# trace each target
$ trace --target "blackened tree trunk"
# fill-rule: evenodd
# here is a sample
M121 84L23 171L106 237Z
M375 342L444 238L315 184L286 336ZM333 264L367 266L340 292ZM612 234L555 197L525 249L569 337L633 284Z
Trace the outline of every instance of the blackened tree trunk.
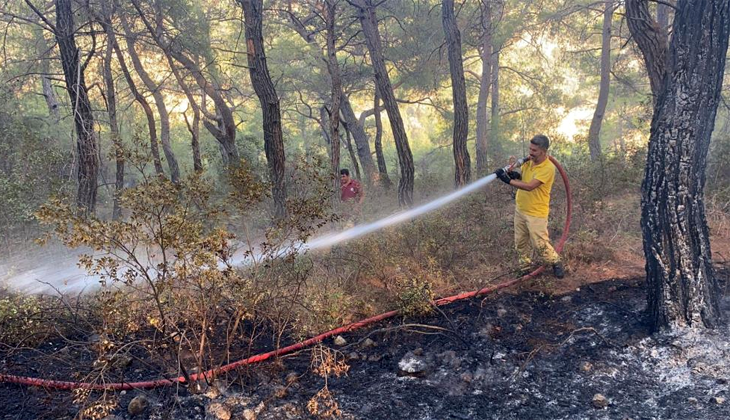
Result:
M244 12L246 41L247 41L247 56L251 81L262 107L265 151L268 163L274 201L276 218L283 218L286 214L286 189L284 177L285 160L279 99L276 92L268 70L264 48L262 28L263 18L263 0L238 0L242 7Z
M373 160L368 138L363 126L356 117L350 102L348 96L343 93L342 97L341 108L342 115L353 138L358 157L362 166L366 183L369 185L381 183L380 176Z
M648 4L648 0L626 0L626 9L627 25L633 38L637 44L643 56L650 82L653 99L653 103L655 104L663 83L665 72L667 48L668 44L667 34L653 18L649 10Z
M101 5L103 13L102 25L107 35L107 41L105 54L103 64L103 74L106 96L106 102L109 119L109 123L110 135L114 149L115 163L115 191L113 201L113 205L112 220L118 220L121 216L120 198L124 185L124 173L125 163L124 152L120 134L117 116L117 108L116 93L114 79L112 72L112 65L114 50L114 46L108 34L113 33L111 22L111 13L108 9L106 2L103 1Z
M678 4L673 27L673 36L668 52L666 77L658 96L652 121L646 170L642 188L642 226L648 286L648 309L655 330L671 329L679 327L710 328L720 324L721 318L718 301L719 290L712 264L709 235L704 206L704 193L706 160L721 90L730 30L730 0L686 0Z
M160 140L170 173L170 178L174 183L178 183L180 178L179 166L171 145L169 116L161 90L163 86L155 83L145 69L136 51L136 41L135 36L131 31L128 23L124 15L120 15L121 21L125 36L127 51L132 61L135 70L146 87L151 93L154 98L160 121Z
M605 2L602 32L602 40L599 95L597 103L589 130L588 137L588 142L591 160L596 161L600 159L602 155L600 140L600 132L609 96L610 86L610 63L611 41L611 32L613 12L614 11L613 0L609 0Z
M413 157L395 96L385 63L374 5L371 0L358 0L358 14L372 62L377 88L381 96L390 121L400 165L400 179L398 189L399 205L411 207L413 203L414 169Z
M334 0L326 0L326 6L325 21L327 66L331 81L331 108L329 118L330 123L329 127L330 143L331 150L330 157L333 185L333 201L336 203L339 197L340 183L339 179L340 161L340 136L339 132L340 120L340 107L342 96L342 88L339 64L337 60L335 24L336 12L336 5Z
M466 88L464 74L460 32L455 17L453 0L442 0L442 22L448 49L448 56L452 85L452 91L454 111L453 151L455 166L455 175L454 182L456 189L470 183L471 173L471 163L467 147L468 125L468 108L466 96Z
M393 185L388 175L386 163L384 156L382 144L382 136L383 130L381 117L379 109L380 109L380 97L376 85L374 99L374 107L375 113L374 113L376 129L376 133L374 141L374 145L378 167L378 169L381 185L387 190Z
M482 64L476 114L476 169L478 177L485 176L489 172L488 167L489 120L489 114L487 110L487 104L491 82L492 29L491 18L491 7L488 0L481 1L481 40L479 50L480 57Z
M98 185L97 180L100 166L98 145L94 129L94 121L84 76L84 69L81 65L80 52L76 45L74 35L75 31L71 4L71 0L55 0L56 16L56 29L55 34L59 48L66 85L74 117L75 128L77 132L78 186L76 199L79 215L92 215L95 211Z

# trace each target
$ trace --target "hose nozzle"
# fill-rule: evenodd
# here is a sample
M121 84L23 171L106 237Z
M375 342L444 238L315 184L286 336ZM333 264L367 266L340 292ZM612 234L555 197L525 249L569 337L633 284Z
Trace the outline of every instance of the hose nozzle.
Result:
M508 165L503 168L507 172L512 170L514 167L518 167L529 160L530 160L530 156L529 155L522 158L517 159L514 163Z

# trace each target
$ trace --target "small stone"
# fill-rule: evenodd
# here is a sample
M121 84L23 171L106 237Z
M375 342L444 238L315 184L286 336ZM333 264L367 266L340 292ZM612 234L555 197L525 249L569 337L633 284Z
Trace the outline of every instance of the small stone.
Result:
M461 376L462 381L467 382L465 383L470 383L473 381L473 377L472 374L467 372L468 373L463 373Z
M255 420L257 416L254 410L250 409L245 409L242 414L244 420Z
M423 350L423 349L419 347L414 350L413 350L412 354L415 356L422 356L424 351Z
M412 376L424 376L427 370L427 364L425 360L414 352L408 352L398 363L399 370L399 374L403 375Z
M367 338L362 342L361 347L364 348L368 348L375 347L376 345L376 344L372 339L368 338Z
M206 419L219 420L231 420L231 412L229 408L224 405L220 403L215 402L207 406L206 413Z
M131 356L125 355L120 355L113 358L112 359L112 366L116 368L122 369L126 368L131 364L133 360Z
M720 405L724 403L726 399L723 397L718 396L714 396L710 398L710 402L715 404Z
M696 404L698 403L698 399L694 397L689 397L687 400L687 402L694 404Z
M347 344L347 341L340 335L338 335L334 340L334 344L341 347Z
M606 408L609 404L609 402L607 398L601 394L599 393L598 393L593 396L592 403L592 405L596 408L601 409Z
M361 359L359 353L355 352L350 352L348 355L348 361L353 361Z
M580 370L587 373L588 372L590 372L593 368L593 364L587 361L585 361L580 364Z
M565 296L560 299L562 303L563 302L568 303L572 302L572 297L570 296Z
M613 292L617 291L617 287L615 286L611 286L606 290L610 293L614 293Z
M497 309L497 316L500 318L504 317L507 313L507 310L501 307Z
M148 401L146 397L142 395L138 395L131 400L128 406L128 412L131 416L135 416L144 412L149 405Z

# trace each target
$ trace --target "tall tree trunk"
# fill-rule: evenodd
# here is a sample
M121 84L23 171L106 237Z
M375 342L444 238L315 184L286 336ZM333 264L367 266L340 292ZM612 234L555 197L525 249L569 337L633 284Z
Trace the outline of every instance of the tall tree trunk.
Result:
M131 31L125 16L123 14L119 16L125 33L125 38L128 50L127 51L131 59L136 72L146 87L152 94L157 108L160 121L160 139L162 146L163 152L167 161L169 171L172 182L178 183L180 178L179 166L171 146L170 137L170 129L169 116L161 90L162 86L155 83L145 69L136 51L136 43L135 36Z
M700 328L717 326L722 319L718 301L719 289L712 264L709 235L704 206L705 171L709 146L722 86L730 27L730 2L726 0L686 0L678 4L673 27L673 37L668 51L667 74L658 96L652 121L646 170L642 188L642 225L648 289L648 310L655 330L683 327ZM654 27L648 26L646 30L654 31Z
M285 159L279 99L276 92L268 70L264 48L262 28L263 16L263 0L238 0L244 10L245 28L249 72L252 84L262 106L265 152L267 158L275 206L275 214L277 218L283 218L286 214L286 189L284 177Z
M66 85L74 117L75 128L77 132L78 182L77 196L76 200L79 214L84 215L92 215L95 211L98 187L97 182L100 167L98 146L94 128L94 121L84 76L84 69L81 65L80 51L76 46L74 35L75 31L71 4L72 0L55 0L56 16L56 29L55 34L59 48Z
M467 147L468 127L468 107L466 97L466 91L460 34L454 12L454 0L442 0L442 21L448 48L448 56L452 85L452 91L454 111L453 151L455 166L455 175L454 182L456 189L470 183L471 173L471 162Z
M666 59L668 40L666 31L661 28L653 18L649 11L648 0L626 0L626 7L627 25L633 38L637 44L643 56L650 82L653 99L654 105L661 89L665 73Z
M375 89L374 102L376 134L374 141L374 146L376 154L376 157L381 184L387 191L393 185L388 175L386 163L384 156L382 144L382 137L383 129L381 117L379 109L380 107L380 98L378 90L376 85Z
M373 66L377 87L382 97L389 119L400 163L400 179L398 189L399 205L411 207L413 203L414 169L413 157L400 113L385 64L374 5L371 0L359 0L358 5L359 12L358 16L361 23Z
M102 25L107 35L107 41L105 54L103 64L103 77L105 86L107 110L109 118L110 135L114 149L115 163L115 191L113 201L113 205L112 220L118 220L121 216L120 198L124 185L124 173L125 163L124 152L117 117L116 91L111 67L113 59L114 49L114 45L109 35L114 30L111 23L111 13L106 2L102 0L101 5L103 16Z
M610 63L612 18L614 9L613 0L607 0L605 4L602 33L601 65L600 76L600 83L598 100L588 134L588 142L591 160L596 161L602 157L602 153L600 141L600 132L609 96L610 86Z
M488 0L482 0L481 5L481 41L479 51L482 64L482 71L480 77L480 81L476 115L476 170L479 177L485 176L489 172L488 167L489 122L489 115L487 111L487 104L491 82L492 28L491 19L491 7Z
M50 68L49 61L49 53L51 48L48 44L41 26L37 25L32 25L32 29L35 40L36 52L39 58L40 76L43 95L47 105L50 115L57 124L60 120L59 103L49 77Z
M340 136L339 132L340 118L340 107L342 96L342 90L339 64L337 60L336 51L336 37L335 28L336 6L334 0L326 0L326 14L325 18L326 34L326 47L328 72L331 80L331 98L332 106L330 114L330 119L329 132L331 141L330 144L331 150L330 157L333 185L333 202L336 203L339 197L340 183L339 177L340 163Z
M341 110L343 118L354 140L357 154L363 169L365 180L367 185L378 184L381 180L377 169L373 160L368 138L363 126L355 115L348 96L343 93L342 95Z
M345 137L344 142L348 151L349 156L357 179L362 179L362 175L358 161L352 144L351 135L351 131L349 125L345 123L344 125L345 131Z
M661 3L657 3L657 22L660 28L666 33L669 26L670 17L670 13L671 7L666 4Z

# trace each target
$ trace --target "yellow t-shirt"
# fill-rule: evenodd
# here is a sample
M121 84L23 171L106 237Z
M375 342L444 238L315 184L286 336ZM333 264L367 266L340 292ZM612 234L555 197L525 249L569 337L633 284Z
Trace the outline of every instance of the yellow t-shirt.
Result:
M516 207L519 212L526 215L536 217L547 218L549 214L549 210L551 189L554 182L556 169L553 163L547 158L542 163L535 165L531 160L525 163L521 167L522 181L528 183L535 179L537 179L543 183L532 191L518 190L516 194Z

